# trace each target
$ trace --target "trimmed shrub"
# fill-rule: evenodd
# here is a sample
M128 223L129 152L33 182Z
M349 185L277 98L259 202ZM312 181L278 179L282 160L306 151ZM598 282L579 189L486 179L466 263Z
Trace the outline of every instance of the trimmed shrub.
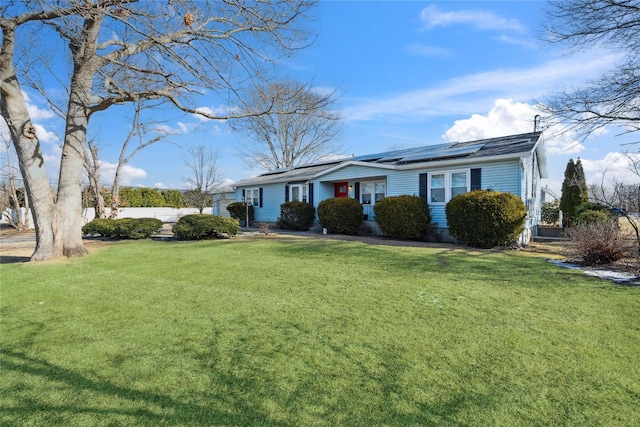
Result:
M280 216L277 221L277 225L279 228L293 230L301 230L305 231L309 229L315 217L315 209L310 203L295 201L287 202L280 205Z
M244 222L246 219L246 205L242 202L234 202L230 204L226 208L230 214L232 218L236 219L236 220ZM254 209L253 205L248 205L249 213L249 224L253 222L255 219L254 213Z
M331 233L354 235L358 233L358 230L363 220L363 208L360 202L355 199L344 197L346 198L334 198L326 199L319 203L318 208L318 215L320 226L327 229Z
M191 215L186 215L179 219L172 229L175 237L179 240L200 240L226 238L234 236L239 232L239 224L236 219L210 215L206 214L193 214Z
M417 196L403 195L397 196L387 197L377 202L374 206L375 219L378 225L385 236L397 239L412 240L424 240L431 229L431 216L429 206L423 198Z
M159 219L153 218L135 218L107 219L97 218L81 227L84 234L93 235L98 234L104 237L109 237L121 239L138 239L147 238L158 231L162 227L162 223Z
M106 218L96 218L82 227L83 234L90 235L100 235L103 237L111 237L114 235L115 225L115 220L110 219Z
M617 221L608 221L592 222L579 224L569 229L567 232L571 240L566 249L569 255L586 266L609 264L623 258L630 249L630 243L631 239L626 239L624 234L618 226Z
M153 218L123 218L114 220L114 233L113 237L121 239L138 239L147 238L158 231L162 227L162 223L159 219Z
M516 240L519 234L523 231L526 217L526 207L523 201L513 194L487 190L477 190L456 196L447 203L445 210L450 235L460 241L473 246L486 248L508 244Z

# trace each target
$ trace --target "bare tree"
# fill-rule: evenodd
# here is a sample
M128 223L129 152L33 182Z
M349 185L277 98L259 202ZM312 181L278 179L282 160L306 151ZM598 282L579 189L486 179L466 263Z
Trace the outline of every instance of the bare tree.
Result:
M3 145L4 159L0 173L0 211L1 215L10 225L19 230L25 230L29 228L29 200L23 190L20 195L16 184L18 172L13 165L12 154L10 148L10 141L3 138ZM24 208L24 215L21 214L21 208Z
M569 130L574 130L584 139L593 132L610 124L616 124L626 129L626 133L640 131L640 3L636 0L551 0L547 12L547 18L545 38L550 42L568 45L574 51L598 47L610 48L625 53L624 58L597 79L587 82L583 87L554 94L543 100L540 106L544 112L546 122L550 125L560 122Z
M119 195L122 168L129 163L134 156L147 147L161 141L170 136L169 132L158 127L159 122L145 122L141 120L141 114L144 110L153 108L154 104L142 100L133 102L134 111L131 121L131 128L120 149L113 180L111 185L110 218L116 218L121 206ZM92 139L88 139L85 154L85 167L89 180L89 186L94 203L95 218L106 218L105 202L102 193L102 184L100 172L100 161L98 157L99 148ZM132 147L132 141L138 141L138 144Z
M248 117L237 121L236 127L250 136L250 142L245 146L244 159L251 166L256 166L269 170L313 162L325 155L333 153L338 148L335 139L340 132L340 115L332 109L336 99L336 92L324 93L317 92L310 84L305 84L291 80L286 80L281 82L273 83L264 88L256 90L250 99L251 104L244 110ZM249 114L253 111L266 111L270 105L274 106L271 113L262 115Z
M214 201L214 193L222 187L223 181L219 173L218 164L218 153L207 146L199 145L188 150L188 158L186 162L191 173L189 177L185 178L187 184L187 188L185 194L185 199L188 205L196 207L201 215L205 207L211 206Z
M38 0L29 2L11 2L0 5L0 27L2 31L2 47L0 51L0 111L8 126L33 210L36 233L36 248L31 260L46 260L60 255L77 256L87 253L82 241L82 181L87 131L91 117L114 106L145 99L163 100L186 113L199 114L211 119L226 119L249 114L262 114L266 111L214 114L196 105L203 93L216 93L224 98L241 99L246 88L269 76L269 66L279 58L303 47L308 34L301 24L314 0L288 0L250 3L240 0L215 1L179 0L167 2L139 2L135 0ZM55 57L72 59L65 69L69 79L53 75L65 87L68 98L65 113L65 130L57 191L53 190L48 180L41 147L21 89L21 80L28 80L29 64L48 47L36 44L27 52L30 56L15 55L18 36L29 37L37 32L45 32L42 38L64 42L69 54Z
M640 211L640 184L626 184L614 178L609 182L605 179L606 173L604 173L600 184L592 184L589 189L590 200L609 208L615 211L617 215L623 216L633 231L636 242L637 254L638 259L640 259L640 224L638 221L638 214ZM638 164L638 160L633 163Z

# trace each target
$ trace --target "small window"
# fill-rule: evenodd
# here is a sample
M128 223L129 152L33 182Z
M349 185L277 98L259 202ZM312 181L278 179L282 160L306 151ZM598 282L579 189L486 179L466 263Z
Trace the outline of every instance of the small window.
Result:
M464 193L468 192L467 179L467 171L463 172L455 172L451 173L451 198Z
M289 201L308 202L308 185L304 185L300 184L301 185L289 185Z
M255 207L259 207L260 205L260 195L259 188L251 188L245 190L245 202L249 202L250 203Z
M445 202L445 174L431 174L430 177L430 203L441 203Z

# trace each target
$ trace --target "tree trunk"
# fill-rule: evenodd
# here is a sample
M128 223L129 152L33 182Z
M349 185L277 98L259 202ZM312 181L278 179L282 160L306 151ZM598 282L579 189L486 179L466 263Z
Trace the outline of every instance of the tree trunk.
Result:
M53 194L46 172L43 155L34 127L31 122L12 61L14 50L15 28L3 26L3 45L0 54L0 109L10 131L12 141L16 151L28 198L31 202L36 234L36 248L31 257L31 261L38 261L52 259L62 254L62 247L57 237L56 212Z
M82 256L87 253L82 240L82 178L84 167L84 161L83 157L85 150L84 146L88 121L88 115L72 83L72 88L66 122L65 140L61 160L57 199L58 223L62 238L63 254L68 257Z

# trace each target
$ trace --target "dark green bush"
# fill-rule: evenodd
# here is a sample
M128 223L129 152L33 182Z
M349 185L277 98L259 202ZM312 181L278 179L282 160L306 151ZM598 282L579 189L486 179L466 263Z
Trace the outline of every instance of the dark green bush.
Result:
M516 240L524 228L526 216L526 207L523 201L513 194L486 190L478 190L458 195L450 200L445 207L446 216L450 235L460 241L476 247L491 247L508 244Z
M113 237L121 239L138 239L147 238L156 233L162 227L162 223L159 219L151 218L123 218L114 220L114 233Z
M429 206L423 198L416 196L402 195L398 196L387 197L377 202L374 206L375 219L382 232L385 236L397 239L412 240L424 240L431 228L431 216Z
M575 224L581 224L593 222L612 221L615 219L614 215L611 213L610 209L600 204L588 202L584 202L575 209Z
M158 219L152 218L134 218L106 219L98 218L86 224L82 228L82 233L90 235L94 235L98 234L104 237L109 237L123 239L138 239L147 238L153 234L157 233L162 226L162 222Z
M115 225L115 221L111 219L103 218L96 218L82 227L82 232L87 235L100 235L103 237L111 237L114 235Z
M346 198L334 198L326 199L319 203L318 208L318 215L320 226L327 229L331 233L353 235L357 234L359 228L363 220L363 208L360 202L355 199L344 197Z
M280 205L280 217L278 218L277 225L279 228L293 230L309 230L309 229L313 222L315 217L315 209L311 204L304 202L292 201L290 202L286 202Z
M228 205L226 209L227 209L231 216L231 217L243 222L246 220L246 205L241 202L235 202ZM248 208L249 210L249 225L255 220L254 211L254 207L250 204Z
M193 214L184 216L173 226L172 230L176 238L180 240L198 240L224 238L235 236L239 230L239 224L236 219L210 215L206 214Z

